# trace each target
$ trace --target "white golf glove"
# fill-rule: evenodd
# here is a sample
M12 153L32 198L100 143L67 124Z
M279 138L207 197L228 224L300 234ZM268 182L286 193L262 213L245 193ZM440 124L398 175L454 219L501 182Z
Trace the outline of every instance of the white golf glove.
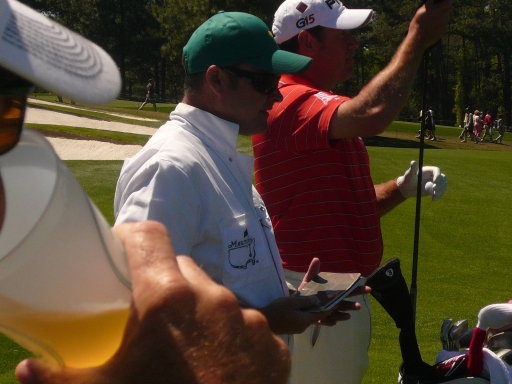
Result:
M439 168L434 166L423 166L422 179L422 196L432 195L432 200L436 201L442 197L447 187L446 175L442 174ZM404 174L404 175L397 178L397 187L405 198L415 197L417 193L418 165L417 161L411 161L409 169Z

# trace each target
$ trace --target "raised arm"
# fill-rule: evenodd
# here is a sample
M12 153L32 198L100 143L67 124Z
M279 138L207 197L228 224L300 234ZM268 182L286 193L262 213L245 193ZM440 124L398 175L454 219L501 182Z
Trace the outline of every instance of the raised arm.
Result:
M370 81L360 92L356 97L340 105L330 124L330 139L373 136L383 132L396 117L408 99L411 88L425 50L437 42L447 30L447 24L452 8L452 0L446 0L434 4L434 0L428 0L425 5L418 9L409 26L408 33L399 47L389 64Z

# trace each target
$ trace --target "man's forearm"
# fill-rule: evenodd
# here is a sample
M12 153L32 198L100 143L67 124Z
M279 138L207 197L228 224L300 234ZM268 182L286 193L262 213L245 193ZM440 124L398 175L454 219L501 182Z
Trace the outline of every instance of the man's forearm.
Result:
M406 199L397 187L396 178L387 182L381 184L375 185L375 189L380 215L381 217L392 210Z
M447 0L441 4L435 5L429 4L428 9L424 7L417 12L410 24L408 33L402 42L388 65L371 80L360 92L356 97L341 104L331 123L329 135L331 139L374 136L383 132L394 120L407 101L416 75L426 49L440 39L446 29L447 20L451 9L451 3Z

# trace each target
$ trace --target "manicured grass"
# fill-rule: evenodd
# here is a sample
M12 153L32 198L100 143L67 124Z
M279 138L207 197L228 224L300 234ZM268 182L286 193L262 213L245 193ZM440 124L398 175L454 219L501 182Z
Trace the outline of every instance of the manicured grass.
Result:
M48 137L62 137L74 139L91 140L104 141L112 143L123 144L144 145L149 139L151 135L146 135L113 131L65 126L58 125L40 124L28 123L24 126L38 131L42 134Z
M68 100L64 99L63 102L59 102L56 96L51 94L39 94L30 95L37 99L50 102L54 104L50 106L45 105L44 108L59 110L68 113L76 113L82 115L87 115L101 117L92 113L95 111L102 111L120 113L126 115L130 115L149 118L153 118L159 120L166 120L175 107L175 104L165 104L157 103L157 108L158 112L154 112L151 105L145 106L145 109L138 111L141 103L133 101L123 100L116 100L106 106L86 106L79 103L73 104ZM142 123L139 119L131 123L158 127L159 123L150 122ZM112 121L121 121L112 116L103 114L102 118ZM31 106L36 107L43 107L42 105L32 103ZM76 107L87 110L85 112L76 109Z
M9 339L0 334L0 383L5 384L18 383L14 376L14 370L18 362L26 358L31 357L31 354L13 342Z
M116 185L123 162L123 161L112 160L110 161L65 161L66 164L80 183L91 199L97 206L110 224L114 224L114 219L113 204Z
M512 193L510 189L510 167L512 163L511 134L507 133L504 146L487 143L476 145L472 143L461 144L457 140L460 128L438 127L440 141L427 143L425 163L439 166L447 176L449 186L444 198L434 203L428 197L422 200L419 256L417 312L417 331L420 347L426 362L433 363L436 355L440 349L439 332L443 318L468 319L470 327L475 326L478 311L487 304L508 301L512 296L512 289L508 269L512 246L510 204ZM395 178L407 169L410 161L418 157L417 141L414 137L419 125L412 123L394 123L382 137L368 139L373 179L376 183ZM363 384L396 382L397 372L401 360L398 342L398 331L389 317L376 301L372 300L374 315L373 341L370 351L370 367ZM113 223L113 196L122 161L65 161L68 166L90 196L111 223ZM384 260L399 257L406 280L410 283L413 245L415 200L410 199L381 219L385 246ZM13 371L18 361L27 356L27 352L0 336L0 383L15 383ZM238 148L245 153L251 153L250 138L240 136Z
M449 186L445 197L434 203L425 197L422 202L418 267L417 330L420 347L426 362L432 363L440 349L439 332L443 318L468 319L471 328L476 325L478 311L487 304L509 301L512 296L508 267L512 246L510 204L510 164L512 160L512 152L436 150L426 150L425 155L425 164L436 164L447 174ZM398 346L398 332L393 323L377 302L372 301L374 312L373 342L370 351L370 369L363 383L388 383L395 379L401 358ZM399 256L406 279L410 283L412 263L415 203L414 199L410 199L383 218L382 225L385 244L384 260ZM410 160L417 158L417 150L411 149L369 147L375 182L385 181L400 174L400 167L405 170Z

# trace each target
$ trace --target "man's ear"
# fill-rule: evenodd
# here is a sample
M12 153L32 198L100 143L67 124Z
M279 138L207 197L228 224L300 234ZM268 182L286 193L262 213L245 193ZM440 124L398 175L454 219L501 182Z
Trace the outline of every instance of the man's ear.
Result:
M211 65L206 72L205 78L206 84L211 91L217 94L223 93L225 88L227 88L229 84L229 79L224 71L219 66L215 65Z
M305 54L310 53L315 50L315 48L318 42L316 38L306 30L301 30L303 31L300 31L297 38L298 38L299 48L299 54Z

